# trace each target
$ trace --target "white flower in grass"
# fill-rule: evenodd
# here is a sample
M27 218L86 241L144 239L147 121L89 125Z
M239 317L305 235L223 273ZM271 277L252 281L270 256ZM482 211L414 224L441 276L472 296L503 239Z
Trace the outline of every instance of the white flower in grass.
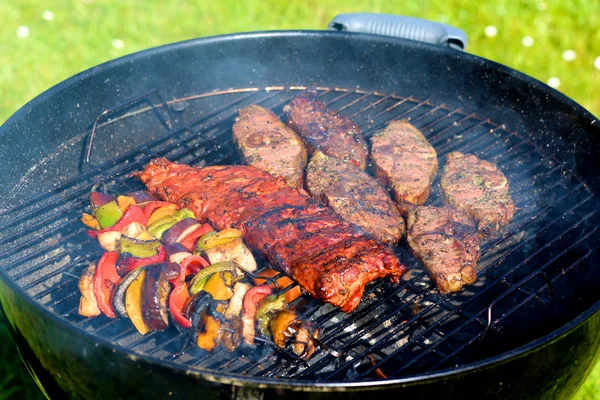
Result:
M571 49L570 49L563 51L562 56L563 60L567 62L570 62L575 60L577 55L575 51Z
M484 30L485 35L488 37L496 37L498 32L496 27L492 25L488 25Z
M18 27L16 31L16 36L20 39L26 38L30 35L30 31L29 27L25 26L26 25L22 25Z
M522 45L526 47L532 47L534 43L534 39L530 36L524 36L522 40Z
M560 79L557 77L552 77L548 79L547 84L551 87L556 89L556 88L560 87L561 83Z
M595 59L594 65L599 71L600 69L600 56Z
M125 45L124 41L120 39L113 39L111 43L112 47L119 50L123 49Z
M56 18L55 17L54 13L50 10L44 10L42 14L42 18L46 21L52 21Z

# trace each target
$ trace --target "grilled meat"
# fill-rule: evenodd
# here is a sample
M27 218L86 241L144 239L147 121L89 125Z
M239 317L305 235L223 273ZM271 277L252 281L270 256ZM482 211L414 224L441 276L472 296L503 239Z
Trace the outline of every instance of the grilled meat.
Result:
M313 155L307 169L307 187L310 194L315 198L330 206L334 211L347 221L355 224L385 243L394 245L398 243L404 231L404 221L385 189L380 186L377 180L358 168L352 165L317 151Z
M440 293L445 294L458 291L464 286L474 283L476 279L476 273L474 268L480 256L480 243L477 231L466 213L446 206L442 207L424 206L415 208L408 214L407 221L408 232L407 236L409 245L416 257L422 261L429 275L436 285Z
M283 109L287 116L289 125L301 136L311 153L318 149L328 155L350 163L364 170L368 154L368 148L362 136L361 129L348 118L334 111L328 109L325 104L316 99L316 92L305 92L296 97L289 103Z
M508 180L500 170L494 164L471 155L464 154L457 152L450 152L446 158L446 162L441 179L440 186L447 202L455 208L463 210L478 222L478 228L482 236L487 236L494 233L512 219L514 212L514 204L509 191Z
M426 139L421 132L407 121L391 121L386 128L375 134L371 140L371 157L375 167L376 175L381 182L391 188L396 202L400 211L405 214L415 205L423 204L428 199L432 181L438 169L437 156L436 151Z
M273 175L283 177L287 184L293 187L303 188L304 170L307 160L307 152L302 141L295 132L286 125L271 111L257 105L253 104L240 110L239 115L233 127L233 137L245 162L259 169L265 170Z
M138 176L150 191L158 195L163 199L193 210L199 220L208 222L218 230L234 227L242 230L245 242L256 251L266 256L269 261L294 279L314 296L339 307L346 312L352 311L359 303L366 284L376 279L388 276L394 281L398 281L405 269L390 249L354 225L346 222L329 208L289 187L283 180L250 166L217 166L197 168L171 162L159 158L152 161Z

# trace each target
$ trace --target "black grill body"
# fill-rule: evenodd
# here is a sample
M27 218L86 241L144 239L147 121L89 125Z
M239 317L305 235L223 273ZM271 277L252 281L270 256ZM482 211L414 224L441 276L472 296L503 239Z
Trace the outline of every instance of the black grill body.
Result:
M427 398L451 395L469 398L556 398L568 396L583 382L598 353L598 225L598 121L570 99L519 73L480 58L416 42L352 34L317 32L284 32L211 38L162 47L119 59L76 76L34 99L0 128L4 144L0 149L7 170L0 178L0 253L0 300L15 339L25 359L49 394L64 391L78 398L183 397L202 391L213 397L250 396L345 396L378 389ZM347 354L341 360L321 351L305 366L290 362L268 347L235 358L225 352L207 354L191 347L179 353L186 340L174 329L141 337L127 320L85 319L77 316L77 279L83 267L101 253L78 220L92 185L102 180L116 193L142 188L130 175L156 155L195 165L232 164L240 161L231 140L231 127L238 109L255 102L280 113L284 104L305 88L315 88L322 101L356 121L368 137L391 120L405 118L421 129L437 150L441 166L449 150L468 152L498 164L508 177L517 208L514 220L496 237L484 242L477 283L456 295L440 296L418 263L402 245L397 252L411 270L396 287L382 281L369 285L361 306L348 316L327 305L309 303L310 318L324 328L323 342ZM428 204L441 204L436 182ZM390 378L382 381L373 375L377 367Z

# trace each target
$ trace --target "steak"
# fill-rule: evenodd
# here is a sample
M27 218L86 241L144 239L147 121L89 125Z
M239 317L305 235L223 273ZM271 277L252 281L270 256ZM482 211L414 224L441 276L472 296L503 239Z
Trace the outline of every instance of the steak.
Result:
M371 140L371 157L375 167L376 175L380 181L391 189L398 207L401 212L405 214L416 205L423 204L428 198L432 182L438 170L437 155L435 150L420 131L406 120L391 121L386 128L375 134Z
M495 164L480 159L475 156L452 151L446 158L446 162L440 182L441 189L447 203L458 209L463 210L477 222L481 236L486 237L494 233L511 220L514 214L515 207L509 191L508 180Z
M459 291L463 286L475 283L476 277L475 266L480 256L480 240L476 229L466 213L447 206L443 207L423 206L414 208L407 216L407 239L412 252L422 261L429 275L437 287L440 293L445 294Z
M363 138L360 128L350 119L334 111L328 109L326 105L316 99L316 92L307 91L296 97L286 105L283 109L287 116L289 125L300 135L311 153L319 149L326 154L352 164L364 170L368 154L368 148Z
M241 109L233 127L233 137L244 161L248 164L277 176L282 176L289 186L302 188L304 180L304 170L307 160L307 152L302 141L295 132L281 121L271 110L253 104Z
M391 250L355 225L348 223L326 206L290 187L283 180L251 166L212 166L203 168L174 163L162 158L157 158L149 163L137 176L151 192L163 199L191 209L200 221L209 223L219 230L232 227L242 230L244 241L255 251L266 257L268 261L298 282L307 292L348 312L352 311L360 302L366 284L376 279L388 276L392 281L397 282L405 269Z
M377 180L358 168L350 164L316 151L312 157L307 169L307 188L311 196L330 206L334 211L347 221L355 224L385 243L393 245L398 243L404 231L404 222L399 212L391 199L387 190L380 186Z

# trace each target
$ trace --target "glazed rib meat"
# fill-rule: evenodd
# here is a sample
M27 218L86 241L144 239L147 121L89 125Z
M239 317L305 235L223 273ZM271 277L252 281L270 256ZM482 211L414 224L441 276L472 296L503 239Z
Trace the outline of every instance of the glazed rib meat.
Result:
M452 151L446 158L446 162L440 182L441 189L446 201L455 208L463 210L470 216L478 222L478 228L482 236L489 236L505 225L512 219L515 208L509 190L508 180L495 164L480 159L475 156Z
M323 153L350 163L364 170L368 154L368 148L363 138L360 128L350 119L330 109L323 103L316 99L316 92L308 91L297 96L289 103L283 109L287 116L289 125L300 135L311 153L320 149Z
M377 180L355 166L317 151L313 155L307 169L307 188L311 196L330 206L334 211L347 221L355 224L385 243L393 245L397 244L404 231L404 222L399 212L392 201L387 190L380 186Z
M432 182L438 169L437 155L435 150L419 130L407 121L391 121L386 128L375 134L371 140L371 157L375 167L376 175L380 181L391 189L398 207L404 215L415 205L423 204L428 198Z
M149 163L137 176L144 182L149 190L163 199L191 209L199 220L209 223L219 230L234 226L243 231L245 243L264 256L274 265L290 276L314 296L339 307L346 312L352 311L359 303L366 284L376 279L388 276L393 281L398 281L405 269L390 249L356 226L348 223L326 206L290 187L283 180L250 166L215 166L200 168L170 162L166 159L158 158Z
M445 294L459 291L463 286L475 283L476 277L475 266L480 256L480 240L476 229L466 213L447 206L443 207L423 206L414 208L407 216L407 238L412 251L423 263L429 275L437 287L440 293Z
M233 127L233 137L244 160L248 164L277 176L283 177L287 184L293 187L303 188L304 169L307 161L307 152L302 141L295 132L281 121L271 110L253 104L241 109Z

